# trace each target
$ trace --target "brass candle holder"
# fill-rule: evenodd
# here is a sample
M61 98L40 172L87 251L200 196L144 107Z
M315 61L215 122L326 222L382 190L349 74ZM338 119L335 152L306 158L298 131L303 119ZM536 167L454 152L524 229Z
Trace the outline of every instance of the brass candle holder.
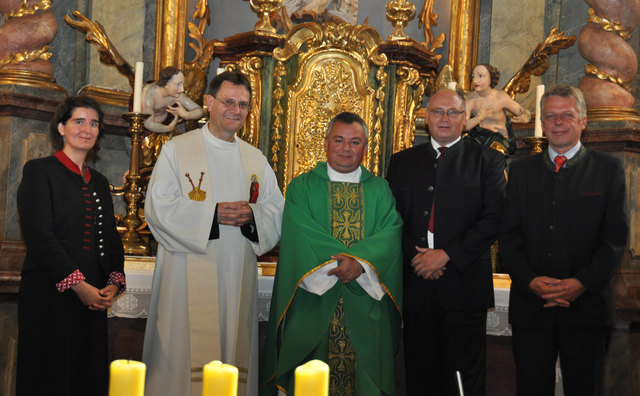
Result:
M542 152L545 147L546 147L548 143L546 137L526 136L528 137L524 137L524 141L531 147L530 155L534 155Z
M141 136L144 130L143 124L146 118L150 116L149 114L134 112L123 113L123 117L131 124L128 132L131 138L132 146L131 158L129 172L127 179L129 187L124 194L124 199L127 204L127 213L121 222L127 229L121 236L125 254L130 255L151 255L151 247L140 235L136 229L143 223L138 214L138 207L142 197L140 182L139 163Z

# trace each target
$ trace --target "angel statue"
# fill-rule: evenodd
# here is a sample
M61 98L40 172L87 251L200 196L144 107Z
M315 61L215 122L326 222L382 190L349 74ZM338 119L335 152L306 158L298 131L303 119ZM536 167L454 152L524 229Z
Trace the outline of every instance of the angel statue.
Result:
M466 129L468 133L465 138L474 140L481 144L490 146L506 155L511 155L515 153L516 149L515 137L512 130L512 123L528 123L531 117L530 112L519 104L504 91L500 89L495 89L500 77L500 71L492 65L486 64L477 64L473 70L472 75L472 84L473 90L466 98L466 108L467 116ZM509 113L510 118L506 117Z
M143 160L144 165L151 166L155 161L164 143L170 139L174 132L178 123L184 120L192 120L201 118L203 114L203 108L184 94L184 74L180 69L173 67L167 67L160 71L158 80L144 86L143 94L142 112L151 115L144 121L145 128L152 133L145 137L142 144Z

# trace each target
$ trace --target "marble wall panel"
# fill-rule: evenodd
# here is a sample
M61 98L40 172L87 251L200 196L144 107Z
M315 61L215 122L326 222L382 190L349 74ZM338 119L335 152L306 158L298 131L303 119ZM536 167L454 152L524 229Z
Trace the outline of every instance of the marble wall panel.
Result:
M132 65L137 61L143 61L143 48L146 22L145 17L145 0L129 0L125 2L119 2L108 0L94 0L91 5L92 20L99 21L104 28L111 41L123 57ZM89 71L88 84L92 86L103 87L127 92L131 91L128 80L113 67L100 63L99 54L95 46L89 50L89 61L87 66ZM155 20L149 22L155 26ZM151 65L147 65L147 69L151 70Z
M584 66L586 62L580 54L577 45L577 44L567 49L559 52L557 59L557 83L564 83L577 86L584 75ZM563 0L559 28L566 31L566 35L573 35L578 36L582 28L587 21L589 7L584 0Z
M6 219L7 197L9 161L10 155L9 156L10 148L10 123L8 118L0 118L0 241L4 240Z
M490 63L501 71L501 76L497 87L501 89L526 61L534 48L545 37L544 26L545 4L543 0L527 1L526 8L522 3L509 0L493 0L491 23L491 42ZM535 111L535 89L530 88L528 93L518 95L516 100L533 112ZM533 88L540 83L540 78L534 77L530 83Z
M75 85L78 78L77 72L83 72L77 65L77 42L78 38L75 31L64 22L64 15L68 14L77 9L82 12L87 12L82 7L84 1L68 0L56 0L52 2L52 11L56 17L57 25L57 31L56 36L50 45L50 51L52 54L50 61L54 67L54 75L56 83L71 93L75 91ZM84 64L84 58L81 63Z
M12 117L11 122L11 138L10 161L8 173L8 185L6 197L7 201L6 233L5 240L17 241L22 239L17 209L17 192L22 175L22 169L25 163L31 159L43 157L54 153L49 138L48 123L42 121Z

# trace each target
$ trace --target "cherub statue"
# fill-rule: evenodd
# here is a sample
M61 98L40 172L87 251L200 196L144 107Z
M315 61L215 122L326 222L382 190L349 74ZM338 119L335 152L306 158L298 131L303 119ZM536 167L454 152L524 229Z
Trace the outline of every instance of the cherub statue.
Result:
M144 121L145 128L152 133L145 137L142 143L143 164L150 167L155 161L164 143L170 139L178 123L184 120L190 120L199 119L203 114L203 108L184 94L184 74L181 70L174 67L167 67L160 71L158 80L145 86L143 90L143 101L142 112L151 115Z
M511 155L515 153L516 149L515 137L512 131L511 122L518 123L524 123L529 122L531 116L529 111L525 109L508 95L505 91L495 88L499 81L500 73L498 69L488 64L477 64L473 70L472 77L473 91L466 98L466 107L467 117L466 128L468 132L467 139L473 139L481 144L490 146L506 155ZM507 112L513 115L510 121L507 117Z

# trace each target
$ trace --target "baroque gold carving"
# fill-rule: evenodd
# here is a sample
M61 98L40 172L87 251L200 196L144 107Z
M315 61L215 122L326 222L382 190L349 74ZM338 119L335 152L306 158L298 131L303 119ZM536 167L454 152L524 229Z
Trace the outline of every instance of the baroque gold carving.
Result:
M379 162L383 110L379 109L379 116L374 116L374 104L376 95L384 99L384 87L375 91L369 85L370 64L384 68L388 63L385 55L378 52L377 47L381 41L378 33L370 26L328 23L321 25L314 23L307 23L296 26L289 34L284 46L274 50L274 56L281 64L299 54L297 80L287 88L287 111L284 142L283 190L292 178L313 168L318 161L325 159L324 140L327 124L337 114L344 111L359 113L373 132L369 138L369 145L366 158L364 162L369 170ZM386 72L376 74L379 83L386 84ZM375 118L380 121L376 139Z
M589 14L588 21L599 25L604 30L610 32L614 32L618 34L622 39L629 41L632 35L632 31L625 29L622 24L618 22L612 21L604 15L597 13L593 8L589 8Z
M383 67L380 67L376 73L376 77L379 85L376 91L376 98L377 104L375 112L375 120L373 130L373 145L371 142L371 137L370 135L369 149L371 155L368 156L367 168L372 170L375 175L380 175L380 160L382 141L382 122L384 115L384 109L383 104L385 96L385 90L387 83L387 79L388 75ZM372 167L371 160L373 157L373 165Z
M134 81L134 72L133 68L119 53L108 37L102 25L96 21L92 22L76 9L72 13L78 20L74 20L66 14L64 18L66 23L75 29L86 33L85 39L98 45L98 50L100 54L100 60L103 64L115 66L120 73L127 77L131 86L133 87Z
M275 12L282 7L282 0L250 0L250 4L252 8L255 12L259 14L259 21L255 24L254 29L255 32L276 33L276 29L272 26L269 15Z
M631 91L631 88L629 84L625 84L623 80L616 76L609 73L604 72L598 69L598 67L592 64L585 64L585 72L590 75L594 76L601 80L609 81L618 85L624 88L628 91Z
M260 75L262 64L262 60L257 57L243 57L238 64L238 70L249 79L252 91L250 110L247 119L243 128L240 132L240 137L244 140L256 147L258 147L259 142L261 105L261 91L262 83Z
M348 60L337 58L334 54L333 59L322 60L312 69L312 73L307 80L303 82L304 88L290 90L289 101L290 105L287 127L287 137L285 145L285 152L287 156L292 158L292 167L285 172L284 184L288 185L292 178L313 168L317 162L325 160L324 143L326 128L330 120L336 115L345 111L363 115L366 110L364 96L356 89L356 76L353 70L353 66L347 64ZM292 134L296 125L297 132Z
M5 16L5 22L11 18L15 18L34 14L40 10L49 10L52 4L50 0L42 0L41 2L28 6L27 0L23 0L17 9L13 11L7 16Z
M571 47L575 42L576 36L565 36L563 31L558 33L558 28L553 28L546 39L537 45L528 59L525 63L503 88L504 91L513 98L519 93L526 93L529 89L530 83L530 79L532 75L540 76L546 71L549 65L549 55L558 53L560 49L565 49Z
M193 49L195 54L192 60L185 62L184 71L185 80L184 85L186 95L195 102L201 104L204 102L203 98L205 93L209 67L215 51L215 44L219 41L215 40L208 41L203 35L205 28L210 22L210 11L208 5L208 0L199 0L195 7L195 11L192 16L193 22L198 21L197 25L192 22L188 23L189 36L194 42L189 42L189 47ZM199 127L199 122L205 122L206 118L199 120L185 120L185 129L188 131Z
M275 104L272 111L274 122L273 121L272 148L271 147L272 154L271 161L274 172L277 172L277 167L279 160L280 141L282 137L281 133L283 129L283 123L282 119L283 113L282 100L284 96L284 90L282 84L282 78L286 73L285 67L283 62L278 62L274 72L274 76L276 80L275 87L273 94L273 100Z
M386 6L386 17L391 21L394 26L394 32L388 36L388 40L405 40L409 38L404 32L404 26L415 16L416 8L412 2L405 0L392 0Z
M437 26L438 14L433 12L433 5L435 0L426 0L421 11L420 12L418 21L419 27L423 27L424 30L425 40L422 44L433 54L438 49L442 47L445 39L444 33L441 33L438 37L434 38L431 30L431 26ZM442 55L434 55L435 61L438 63Z
M393 153L401 151L412 146L415 132L415 122L416 112L425 89L425 83L421 78L417 70L413 68L403 66L397 69L396 74L398 78L397 82L396 95L394 107L394 126ZM415 92L410 96L410 90L415 86Z
M49 45L45 45L45 46L39 49L30 51L25 51L15 54L11 54L7 57L3 59L0 59L0 68L6 65L10 64L14 64L14 65L39 59L44 60L48 60L52 55L52 53L47 51L50 49Z

